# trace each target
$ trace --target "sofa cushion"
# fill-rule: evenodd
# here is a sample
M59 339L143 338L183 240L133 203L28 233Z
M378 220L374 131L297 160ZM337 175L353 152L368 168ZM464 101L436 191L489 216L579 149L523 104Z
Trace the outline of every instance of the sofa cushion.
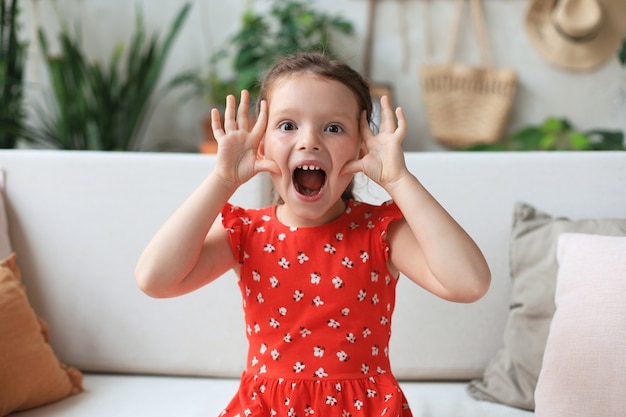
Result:
M612 416L623 415L626 409L625 389L626 385L626 237L613 237L579 234L562 234L558 242L558 271L555 298L556 311L551 323L535 395L536 403L536 415L540 417L568 417L576 415L589 416L593 415Z
M48 327L35 313L30 306L23 286L20 281L20 271L16 264L15 254L0 262L0 333L0 394L0 416L4 416L14 411L27 409L56 401L82 390L80 372L59 362L48 342Z
M180 377L147 375L136 375L85 373L84 383L87 392L47 406L12 415L11 417L198 417L217 417L237 389L240 380L233 378ZM400 381L414 416L461 417L532 417L534 413L494 403L477 401L468 395L463 382L418 382ZM318 417L316 413L310 417Z
M481 379L471 381L468 389L475 398L498 402L530 410L534 409L534 393L542 362L543 354L551 320L555 310L554 298L557 269L556 252L557 237L564 232L594 233L596 234L626 236L626 219L585 219L573 220L544 213L525 203L518 203L515 207L509 251L510 270L513 288L509 314L504 334L503 347L497 351L493 358L487 366Z

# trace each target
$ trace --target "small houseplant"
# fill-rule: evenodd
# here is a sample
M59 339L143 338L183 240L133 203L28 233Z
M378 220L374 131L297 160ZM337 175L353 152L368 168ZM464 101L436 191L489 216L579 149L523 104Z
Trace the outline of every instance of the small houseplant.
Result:
M314 9L312 0L271 0L269 13L258 13L249 5L243 13L239 30L227 39L227 43L210 56L208 75L196 72L187 74L178 78L177 82L191 86L191 95L203 97L212 106L223 107L227 94L235 94L244 89L250 92L252 102L256 99L260 87L259 83L266 70L281 57L295 52L306 51L323 51L331 56L337 56L336 52L332 47L332 34L351 34L353 30L352 23L340 16L331 15ZM204 151L212 152L216 149L209 121L207 117L203 122L205 133ZM225 63L231 74L224 76L220 72Z
M204 76L200 75L190 76L189 81L193 82L196 88L195 92L205 97L211 104L222 105L227 95L247 88L253 99L258 94L259 82L265 72L278 58L298 51L323 51L331 56L337 56L331 42L333 33L351 34L353 30L352 23L340 16L336 16L315 10L310 0L271 0L271 6L267 14L257 12L249 5L242 15L240 29L228 39L226 45L215 52L210 58L208 75ZM224 60L229 61L232 75L222 76L217 69Z
M616 130L595 129L583 132L575 129L567 118L547 117L540 125L530 125L522 128L504 140L491 144L477 144L463 149L470 151L525 151L586 150L626 150L624 142L624 132ZM626 66L626 38L624 38L621 48L617 51L617 58L622 66Z
M567 119L554 117L549 117L540 124L524 127L505 140L491 144L477 144L464 149L472 151L530 151L537 150L544 151L567 150L624 150L624 133L618 130L614 131L598 129L583 132L575 129Z
M23 104L23 79L26 45L17 38L19 9L18 0L0 0L0 148L14 148L19 137L23 135L26 116Z
M92 62L81 48L80 30L73 36L66 24L59 36L61 53L55 55L50 52L45 34L40 29L39 36L46 61L52 92L43 103L35 107L39 122L28 139L45 147L60 149L85 150L139 150L143 131L150 116L152 102L175 86L173 80L157 90L157 85L171 47L185 20L191 5L186 3L178 13L162 43L156 33L149 37L146 32L141 11L137 11L136 28L127 48L122 44L118 44L113 51L108 63Z

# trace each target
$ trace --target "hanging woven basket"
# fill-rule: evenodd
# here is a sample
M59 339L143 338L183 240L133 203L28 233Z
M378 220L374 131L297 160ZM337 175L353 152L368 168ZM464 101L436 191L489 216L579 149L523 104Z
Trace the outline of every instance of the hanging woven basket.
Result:
M465 0L458 0L457 18L447 60L444 64L427 65L420 68L420 76L423 92L423 98L431 134L437 141L451 148L460 148L479 143L494 143L502 137L510 112L517 85L517 76L515 71L508 69L498 69L490 67L490 58L483 25L482 12L479 0L471 0L475 31L479 44L483 66L472 66L454 62L454 58L460 23Z

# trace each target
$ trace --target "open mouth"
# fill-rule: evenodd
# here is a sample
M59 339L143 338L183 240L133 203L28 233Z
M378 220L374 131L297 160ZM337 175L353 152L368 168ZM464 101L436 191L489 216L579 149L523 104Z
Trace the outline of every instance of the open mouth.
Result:
M312 197L318 195L326 182L326 174L324 170L317 166L311 165L303 165L295 168L293 175L293 181L296 191L300 194L307 197Z

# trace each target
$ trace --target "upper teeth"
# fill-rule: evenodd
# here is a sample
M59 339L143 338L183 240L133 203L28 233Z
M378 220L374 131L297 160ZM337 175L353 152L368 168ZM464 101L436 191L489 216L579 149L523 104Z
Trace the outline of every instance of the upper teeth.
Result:
M304 170L320 170L321 168L317 166L311 165L303 165L298 167L298 168Z

